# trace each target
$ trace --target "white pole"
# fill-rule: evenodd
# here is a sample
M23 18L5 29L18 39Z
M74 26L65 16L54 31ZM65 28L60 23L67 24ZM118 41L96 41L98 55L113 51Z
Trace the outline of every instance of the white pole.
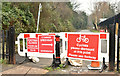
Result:
M40 14L42 6L40 2L39 7L38 17L37 24L37 28L36 32L38 32L39 24Z

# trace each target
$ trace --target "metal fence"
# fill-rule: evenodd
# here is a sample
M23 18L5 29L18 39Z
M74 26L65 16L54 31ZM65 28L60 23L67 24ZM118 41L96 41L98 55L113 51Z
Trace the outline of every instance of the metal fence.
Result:
M9 27L9 30L0 30L0 59L4 59L3 60L5 59L9 62L7 63L14 64L15 64L15 31L14 27Z
M0 41L1 47L0 45L1 49L0 50L1 50L0 54L0 58L3 59L5 59L6 54L4 53L6 53L5 44L6 43L5 38L5 33L4 35L5 31L3 30L1 30L0 35Z

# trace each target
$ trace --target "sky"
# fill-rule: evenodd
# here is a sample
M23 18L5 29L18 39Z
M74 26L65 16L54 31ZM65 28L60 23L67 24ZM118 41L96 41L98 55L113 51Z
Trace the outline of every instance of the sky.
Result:
M87 15L90 15L94 9L94 7L93 9L94 3L98 2L103 1L109 2L111 4L116 3L117 5L120 0L70 0L73 4L74 2L78 4L80 4L79 8L75 10L77 10L80 11L78 10L86 12Z

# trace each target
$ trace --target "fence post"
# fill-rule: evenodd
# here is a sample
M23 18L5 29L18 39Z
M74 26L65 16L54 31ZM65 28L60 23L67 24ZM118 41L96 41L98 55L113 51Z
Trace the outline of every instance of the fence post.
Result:
M1 46L1 42L2 44L1 39L2 39L1 36L1 32L2 32L0 27L0 60L1 58L1 49L2 51Z
M110 40L109 43L110 41L109 50L109 71L114 71L115 67L115 25L111 25L109 26L110 30Z
M117 43L117 71L119 71L119 24L117 25L118 27L117 33L118 31L117 36L118 34Z
M4 50L4 30L2 30L2 59L6 58L5 57Z
M9 30L9 60L11 64L15 64L15 31L14 27L10 27Z
M56 50L56 54L55 63L55 67L57 67L61 64L60 55L60 36L56 35L56 48L55 46Z
M10 58L9 57L9 31L6 30L6 59Z

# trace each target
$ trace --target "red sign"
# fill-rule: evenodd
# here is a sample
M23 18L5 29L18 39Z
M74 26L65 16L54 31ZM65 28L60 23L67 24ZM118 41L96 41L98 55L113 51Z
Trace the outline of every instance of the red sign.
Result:
M65 38L67 38L67 33L65 33Z
M24 38L29 38L30 36L30 34L24 34Z
M107 34L100 34L100 39L106 39L107 38Z
M76 58L86 59L91 60L98 60L98 53L99 39L99 35L97 35L91 34L93 35L89 34L68 34L68 48L67 57Z
M39 35L43 35L41 34L36 34L36 38L38 38Z
M39 52L42 53L54 53L54 39L55 37L51 35L43 35L39 36Z
M100 32L106 32L104 30L100 30Z
M38 52L38 39L36 38L28 38L27 41L27 48L28 52Z

